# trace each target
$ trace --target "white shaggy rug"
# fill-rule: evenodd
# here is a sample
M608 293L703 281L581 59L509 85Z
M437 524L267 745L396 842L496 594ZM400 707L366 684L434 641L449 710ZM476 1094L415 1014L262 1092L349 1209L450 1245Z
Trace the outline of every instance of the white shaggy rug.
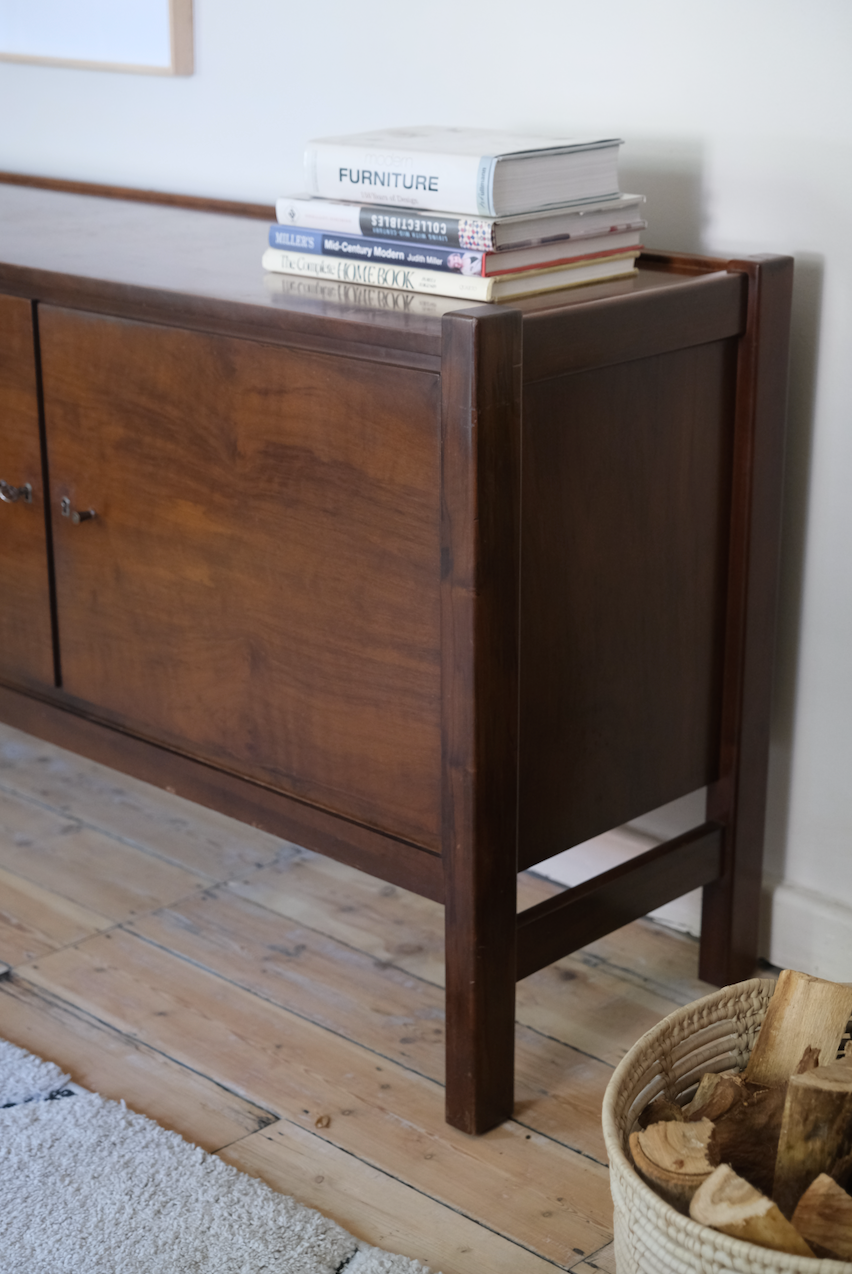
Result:
M344 1274L430 1274L424 1264L362 1244L329 1219L249 1177L124 1106L73 1086L58 1068L0 1040L0 1264L3 1274Z

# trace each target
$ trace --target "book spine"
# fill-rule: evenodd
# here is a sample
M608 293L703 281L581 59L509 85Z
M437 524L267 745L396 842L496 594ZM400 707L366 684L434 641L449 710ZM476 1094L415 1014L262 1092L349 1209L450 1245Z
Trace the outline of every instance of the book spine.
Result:
M310 192L326 199L406 207L421 210L449 209L458 214L490 217L495 215L493 204L493 160L467 155L433 153L393 148L380 151L343 143L319 141L308 144L305 153L305 175Z
M441 295L476 301L488 301L491 297L493 286L491 278L469 277L432 270L313 255L268 248L263 253L262 265L267 270L372 287L385 287L425 294Z
M365 236L485 252L495 250L493 219L477 217L454 217L441 213L430 215L375 205L351 204L336 200L279 198L276 203L276 215L279 224L343 234L360 234Z
M274 224L269 228L269 246L284 250L392 265L407 266L420 269L429 269L475 277L484 275L484 254L449 248L443 248L356 235L342 235Z

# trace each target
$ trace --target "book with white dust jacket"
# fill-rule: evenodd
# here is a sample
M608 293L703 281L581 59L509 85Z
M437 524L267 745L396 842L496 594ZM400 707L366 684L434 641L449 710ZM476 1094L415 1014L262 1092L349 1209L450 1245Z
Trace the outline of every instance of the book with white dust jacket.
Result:
M455 214L492 217L532 212L576 201L615 198L618 194L617 161L620 138L577 139L508 133L500 130L423 126L414 126L310 140L305 151L305 174L310 193L328 199L430 210L445 209Z

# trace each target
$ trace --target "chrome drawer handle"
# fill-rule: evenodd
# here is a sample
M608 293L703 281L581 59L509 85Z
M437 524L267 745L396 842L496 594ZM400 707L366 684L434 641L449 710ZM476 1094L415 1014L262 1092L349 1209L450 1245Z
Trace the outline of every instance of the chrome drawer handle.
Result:
M70 518L74 525L96 518L96 513L93 509L77 511L71 509L71 502L69 497L62 497L60 504L61 516Z
M32 504L32 488L31 484L27 483L20 487L16 487L11 485L4 480L0 480L0 500L7 503L14 503L21 499L26 503Z

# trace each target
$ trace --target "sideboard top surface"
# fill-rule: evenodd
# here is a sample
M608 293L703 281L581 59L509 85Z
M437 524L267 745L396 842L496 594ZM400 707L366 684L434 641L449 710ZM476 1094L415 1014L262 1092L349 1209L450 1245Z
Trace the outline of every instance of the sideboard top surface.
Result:
M493 307L472 307L470 302L353 285L329 284L265 272L259 262L267 240L268 224L259 218L9 184L0 180L0 290L46 302L211 330L229 330L280 343L296 336L349 343L354 352L395 351L406 360L427 367L441 356L441 317L449 312ZM564 290L511 303L540 330L555 314L666 290L683 291L719 275L722 264L695 258L674 259L659 257L641 265L638 274L630 279Z

